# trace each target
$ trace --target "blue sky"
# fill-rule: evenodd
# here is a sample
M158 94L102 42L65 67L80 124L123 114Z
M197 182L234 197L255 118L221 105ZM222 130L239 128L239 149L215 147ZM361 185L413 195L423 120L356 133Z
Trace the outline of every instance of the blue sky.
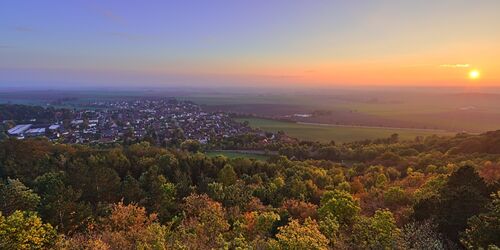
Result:
M500 1L487 0L475 1L452 0L392 1L387 0L361 1L179 1L68 1L58 0L34 1L2 0L0 7L0 84L22 83L43 84L50 82L81 84L91 83L114 84L149 84L153 85L184 84L309 84L370 84L371 79L376 83L416 84L434 80L444 83L456 82L465 72L436 70L436 64L470 64L488 72L486 82L496 85L499 73L492 74L498 66L493 57L499 55L500 33ZM415 72L397 69L395 65L430 65ZM394 72L393 77L386 79L375 73L381 71ZM369 77L359 77L354 74L358 69ZM429 74L429 78L418 78L423 74Z

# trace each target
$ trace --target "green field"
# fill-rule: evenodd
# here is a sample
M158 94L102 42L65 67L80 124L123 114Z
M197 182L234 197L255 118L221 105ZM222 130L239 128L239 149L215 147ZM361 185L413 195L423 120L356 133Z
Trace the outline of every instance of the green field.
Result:
M262 154L244 153L232 151L209 151L205 153L211 157L216 157L214 156L222 155L227 157L231 159L238 158L247 158L265 161L266 160L270 157L267 155Z
M267 119L249 118L239 118L235 120L241 122L246 121L250 122L250 126L261 129L265 131L275 132L281 130L285 132L289 136L304 140L324 142L329 142L332 140L339 143L349 142L368 139L386 138L395 133L399 134L400 139L405 140L411 140L418 136L426 136L435 134L440 135L453 135L453 133L437 130L429 130L386 128L371 128L365 127L343 126L327 125L329 126L319 125L301 124L290 122L286 122Z
M496 92L488 93L463 93L459 91L401 91L385 91L381 90L370 93L362 91L339 91L333 92L327 90L323 93L308 94L276 93L272 94L239 93L233 94L215 93L211 94L201 93L180 97L180 99L190 100L196 103L211 106L220 106L221 110L243 114L254 114L264 117L276 117L298 113L310 113L317 110L338 112L342 115L348 113L353 114L353 119L357 119L359 124L372 125L381 124L385 126L425 128L436 128L458 132L479 133L500 129L500 93ZM341 123L350 124L350 121L341 121Z

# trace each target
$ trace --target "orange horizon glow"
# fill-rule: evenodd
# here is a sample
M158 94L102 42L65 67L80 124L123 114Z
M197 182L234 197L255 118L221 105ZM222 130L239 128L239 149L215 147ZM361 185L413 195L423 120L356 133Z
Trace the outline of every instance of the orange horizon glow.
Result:
M307 58L275 58L271 57L257 58L242 63L237 60L229 64L225 62L214 63L209 66L197 65L200 67L174 68L175 73L201 75L214 75L220 78L239 79L247 80L253 83L289 85L311 85L324 86L347 85L366 85L381 86L385 85L416 86L469 86L471 79L475 80L473 84L484 86L500 86L500 62L495 58L500 58L500 49L496 44L479 42L472 44L461 44L454 46L449 45L444 48L421 53L416 53L408 55L401 55L383 56L370 59L356 58L349 59ZM476 70L478 75L470 78L470 71ZM157 73L166 73L158 67ZM162 67L172 69L171 65Z

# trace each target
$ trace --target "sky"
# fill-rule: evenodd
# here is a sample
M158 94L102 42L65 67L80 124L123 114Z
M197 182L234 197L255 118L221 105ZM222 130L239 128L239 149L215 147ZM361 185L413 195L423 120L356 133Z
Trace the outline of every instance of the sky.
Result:
M391 0L327 0L241 0L179 1L157 0L142 1L136 0L1 0L0 5L0 86L136 86L271 86L275 87L381 86L500 86L500 0L425 0L413 1ZM470 79L469 72L477 70L480 76L476 79Z

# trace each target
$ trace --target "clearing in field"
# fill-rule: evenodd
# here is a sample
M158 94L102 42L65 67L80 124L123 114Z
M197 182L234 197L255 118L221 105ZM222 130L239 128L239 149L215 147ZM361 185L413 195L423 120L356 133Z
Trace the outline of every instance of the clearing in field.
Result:
M283 131L288 135L302 140L317 141L325 143L333 140L338 143L350 142L368 139L386 138L395 133L399 134L400 139L405 140L413 140L416 136L443 135L453 135L453 133L440 130L428 130L416 129L394 128L366 127L347 126L337 125L303 124L291 122L278 121L269 119L251 118L237 118L236 120L240 122L248 121L252 127L271 132Z

